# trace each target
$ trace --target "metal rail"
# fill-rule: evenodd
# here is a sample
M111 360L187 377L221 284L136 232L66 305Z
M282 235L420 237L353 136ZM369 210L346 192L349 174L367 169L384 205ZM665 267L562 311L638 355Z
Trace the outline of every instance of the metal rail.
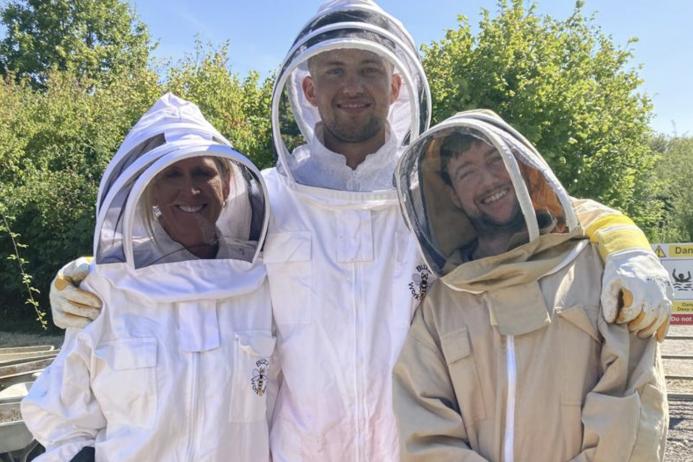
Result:
M0 367L24 363L37 360L55 358L60 350L53 350L55 351L41 352L35 352L25 353L13 355L4 355L0 354Z
M693 401L693 393L669 393L668 392L667 397L669 401Z
M693 354L682 354L684 355L678 354L664 354L660 356L663 358L661 359L676 360L693 360Z
M665 340L693 340L693 336L681 335L673 335L671 336L667 336L666 335Z
M686 351L686 354L664 354L661 356L663 360L676 361L693 361L693 354L689 354ZM674 401L693 401L693 393L673 392L669 392L667 395L668 399ZM693 380L693 376L689 375L667 374L664 379L673 380L678 380L688 382ZM668 335L664 340L683 341L693 341L693 335Z

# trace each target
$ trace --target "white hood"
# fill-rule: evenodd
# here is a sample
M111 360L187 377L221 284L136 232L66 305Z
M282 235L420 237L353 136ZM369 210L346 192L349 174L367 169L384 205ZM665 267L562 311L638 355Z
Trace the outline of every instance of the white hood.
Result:
M289 161L293 154L289 152L301 144L310 144L316 136L315 126L322 120L318 111L306 98L302 88L303 79L309 75L307 60L323 52L340 49L359 49L375 53L394 65L394 72L402 77L402 84L398 98L390 107L388 121L391 134L396 137L398 146L406 145L429 126L431 109L430 90L413 40L402 24L373 2L364 0L333 0L323 4L299 33L284 61L274 87L272 103L273 138L280 163L291 180L300 182L291 171L297 163ZM295 128L290 126L294 121L299 133L292 132ZM289 108L291 113L284 114Z
M185 246L171 238L159 223L158 208L147 202L148 187L161 179L160 175L179 161L211 159L224 170L227 194L218 213L209 225L210 240L218 249L216 258L204 260L210 271L200 273L201 286L215 294L228 291L235 273L239 282L247 279L248 273L257 271L255 263L262 248L268 223L269 209L265 184L257 168L245 157L233 149L228 141L205 120L197 106L170 93L159 99L131 130L105 172L100 185L97 222L94 237L95 264L119 281L130 280L124 287L132 287L133 291L155 293L161 291L145 289L163 284L175 291L169 297L186 297L192 288L186 284L173 285L166 283L179 276L184 279L189 269L183 263L198 259ZM258 285L256 279L250 286ZM145 270L148 277L142 279Z
M197 106L193 103L185 100L171 93L166 93L143 115L128 133L107 167L101 179L96 207L98 216L100 207L114 180L120 176L122 172L134 162L148 152L165 143L177 140L183 137L191 137L195 135L232 147L231 143L224 137L206 120Z

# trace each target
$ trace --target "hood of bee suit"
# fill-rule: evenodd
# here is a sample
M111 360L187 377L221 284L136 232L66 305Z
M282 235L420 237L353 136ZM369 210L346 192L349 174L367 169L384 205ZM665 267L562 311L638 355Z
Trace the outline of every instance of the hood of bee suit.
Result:
M399 199L407 222L416 235L421 252L433 272L442 277L464 264L485 260L510 253L521 247L520 253L535 249L541 236L557 235L559 239L581 233L569 196L544 159L529 141L492 111L477 110L459 113L430 129L405 150L395 172ZM505 244L491 252L485 246L495 235Z
M491 322L504 335L521 335L541 328L551 322L539 280L544 276L555 272L569 264L588 243L583 236L567 193L546 162L530 142L493 112L478 110L460 113L434 127L424 134L403 153L395 173L399 200L408 225L415 232L421 253L432 271L441 277L441 282L454 291L485 294Z
M97 220L94 236L94 266L116 286L162 301L227 296L256 289L264 278L264 267L258 260L266 234L269 217L269 206L265 184L259 171L251 161L236 150L204 117L196 105L169 93L160 98L131 129L103 175L97 199Z
M395 138L389 141L396 146L407 145L429 126L431 109L430 90L413 40L401 23L372 1L362 0L335 0L324 3L317 12L300 31L282 64L273 90L272 105L273 136L279 164L291 181L301 182L294 173L310 155L310 151L295 149L300 146L309 145L321 137L320 128L322 119L317 107L308 100L302 88L304 79L310 75L308 60L323 53L354 49L373 53L393 67L393 73L399 75L402 83L397 99L391 104L387 117L388 135ZM392 149L392 156L398 155L399 149Z

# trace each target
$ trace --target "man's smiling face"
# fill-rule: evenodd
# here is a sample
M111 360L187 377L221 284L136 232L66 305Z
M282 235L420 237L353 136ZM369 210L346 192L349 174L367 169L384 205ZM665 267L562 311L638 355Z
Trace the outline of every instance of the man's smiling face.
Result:
M447 168L451 183L451 195L453 202L465 212L472 220L478 224L502 227L507 226L515 222L521 212L512 182L499 152L493 147L481 141L476 141L465 151L454 155L448 163Z
M340 49L322 53L311 59L309 65L311 75L303 80L303 90L309 102L318 108L327 136L331 136L341 143L366 143L378 136L384 136L387 118L390 106L398 97L401 84L400 75L393 75L393 66L376 54L368 51L356 49Z

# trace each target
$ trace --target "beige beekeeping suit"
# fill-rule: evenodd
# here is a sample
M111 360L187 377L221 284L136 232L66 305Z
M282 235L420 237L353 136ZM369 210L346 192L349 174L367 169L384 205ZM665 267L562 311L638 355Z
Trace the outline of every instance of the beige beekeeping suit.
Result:
M527 157L539 156L499 122L491 123L461 114L438 135L440 144L430 143L410 165L418 166L420 175L400 173L400 178L414 178L410 185L399 184L409 195L409 222L415 229L428 260L437 259L444 276L435 283L417 311L394 372L394 406L399 426L402 461L448 461L657 461L663 458L668 418L665 385L658 344L654 338L640 339L624 326L606 323L599 303L603 270L597 249L580 235L567 195L543 161ZM476 243L472 226L467 218L441 226L425 214L432 209L440 216L442 192L431 194L432 178L440 173L442 162L430 154L456 129L501 150L508 170L522 164L540 172L557 196L546 209L561 226L542 226L539 218L520 232L526 239L501 254L471 259ZM516 176L527 188L515 191L528 221L542 201L532 196L537 190L526 171ZM465 241L451 252L451 229Z

